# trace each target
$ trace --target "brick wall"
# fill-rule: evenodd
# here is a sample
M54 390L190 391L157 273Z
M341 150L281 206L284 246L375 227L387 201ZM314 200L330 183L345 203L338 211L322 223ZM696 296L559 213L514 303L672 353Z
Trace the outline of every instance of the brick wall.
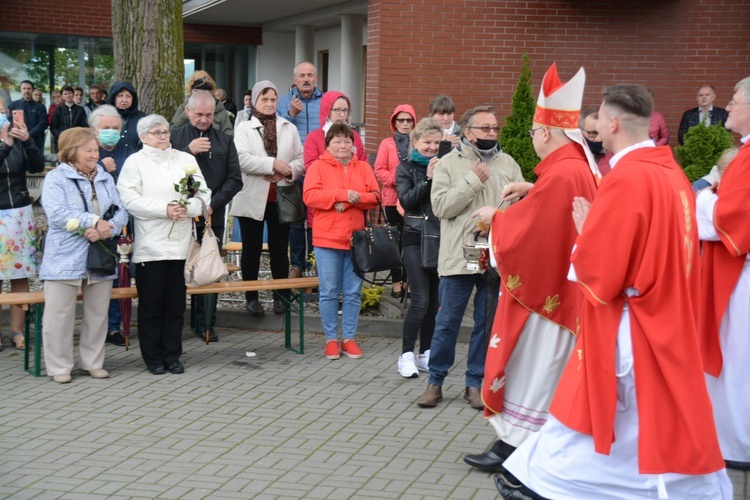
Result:
M409 4L398 0L370 0L368 18L368 92L365 105L367 151L376 151L380 141L391 134L387 122L395 104L411 103L420 117L427 115L430 98L441 93L452 95L459 115L469 107L481 103L494 104L500 118L507 116L524 52L531 56L533 94L537 96L543 72L555 61L562 80L567 81L581 65L587 70L587 85L583 106L598 105L602 87L627 82L647 85L655 91L656 109L665 116L674 146L682 112L696 105L697 88L704 83L714 84L717 92L716 105L724 107L731 97L733 84L750 74L750 3L745 0L681 0L602 2L597 0L499 1L469 0L423 0Z
M78 0L73 3L61 0L37 0L32 3L24 0L2 1L3 30L11 31L92 37L112 37L110 1ZM261 43L261 28L211 25L201 25L184 23L184 41L194 43L206 43L250 45L257 45Z

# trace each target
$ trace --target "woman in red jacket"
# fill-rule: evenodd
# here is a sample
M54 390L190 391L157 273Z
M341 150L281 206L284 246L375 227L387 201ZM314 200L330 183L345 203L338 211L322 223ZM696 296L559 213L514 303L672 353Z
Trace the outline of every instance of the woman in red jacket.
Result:
M354 340L361 304L362 279L355 274L350 257L351 237L353 232L364 228L366 211L377 206L381 195L371 165L354 157L354 132L345 124L335 123L328 130L325 137L325 151L309 167L304 185L303 199L306 205L315 209L315 229L313 233L313 243L319 280L319 303L321 318L326 338L325 356L329 359L339 359L341 352L352 358L362 358L362 352ZM340 351L337 340L339 292L343 294L342 321L343 338Z

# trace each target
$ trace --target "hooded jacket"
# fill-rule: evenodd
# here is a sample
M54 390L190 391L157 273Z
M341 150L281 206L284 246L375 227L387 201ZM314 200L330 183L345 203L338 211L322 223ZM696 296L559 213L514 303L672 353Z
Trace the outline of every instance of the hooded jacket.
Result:
M121 117L122 126L120 144L139 151L143 146L138 136L137 129L137 124L140 119L147 115L138 109L139 103L137 94L133 86L127 82L119 82L114 84L110 87L106 103L115 106L115 99L118 93L124 89L128 91L132 94L133 100L131 106L126 109L116 109Z
M405 112L409 114L414 121L412 125L416 125L416 115L412 106L407 104L397 105L390 118L390 127L394 135L382 141L380 145L374 165L375 175L382 187L383 206L396 206L398 199L396 188L396 171L398 166L407 160L406 156L402 159L399 155L398 147L396 143L395 136L396 132L395 119L398 114Z
M325 152L325 135L328 128L326 124L332 108L335 101L340 98L345 98L351 110L351 103L349 98L345 94L335 91L329 91L324 94L321 100L319 118L320 128L308 133L304 146L304 161L306 169ZM355 152L355 157L362 161L367 162L367 155L360 136L356 131L353 131ZM346 122L351 127L351 112Z

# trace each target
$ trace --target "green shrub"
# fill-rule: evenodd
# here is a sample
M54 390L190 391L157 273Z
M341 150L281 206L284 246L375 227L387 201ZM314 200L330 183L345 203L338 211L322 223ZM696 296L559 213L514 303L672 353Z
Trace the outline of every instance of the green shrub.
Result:
M706 175L716 163L722 152L733 145L733 136L722 125L718 124L709 127L700 125L691 127L684 136L684 145L675 148L674 152L676 159L688 178L692 182Z
M374 286L364 287L362 288L361 301L361 310L364 310L368 308L373 308L379 306L380 298L384 292L384 286L372 285Z
M524 179L533 183L537 178L533 171L540 160L534 149L532 141L528 131L532 128L533 117L536 106L536 102L532 94L530 61L528 54L524 54L520 77L512 99L511 108L511 114L505 119L505 123L500 133L499 142L504 152L509 155L518 163L521 168Z

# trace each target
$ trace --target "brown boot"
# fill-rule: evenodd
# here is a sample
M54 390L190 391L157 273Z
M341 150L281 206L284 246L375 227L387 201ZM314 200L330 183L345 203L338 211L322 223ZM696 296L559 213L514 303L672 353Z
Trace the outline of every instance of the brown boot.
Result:
M443 399L441 386L439 386L432 384L428 384L425 393L418 399L416 403L419 407L426 408L432 408L437 406L437 403Z
M481 392L479 388L473 387L466 387L465 393L463 399L473 408L479 410L483 409L484 405L481 396Z

